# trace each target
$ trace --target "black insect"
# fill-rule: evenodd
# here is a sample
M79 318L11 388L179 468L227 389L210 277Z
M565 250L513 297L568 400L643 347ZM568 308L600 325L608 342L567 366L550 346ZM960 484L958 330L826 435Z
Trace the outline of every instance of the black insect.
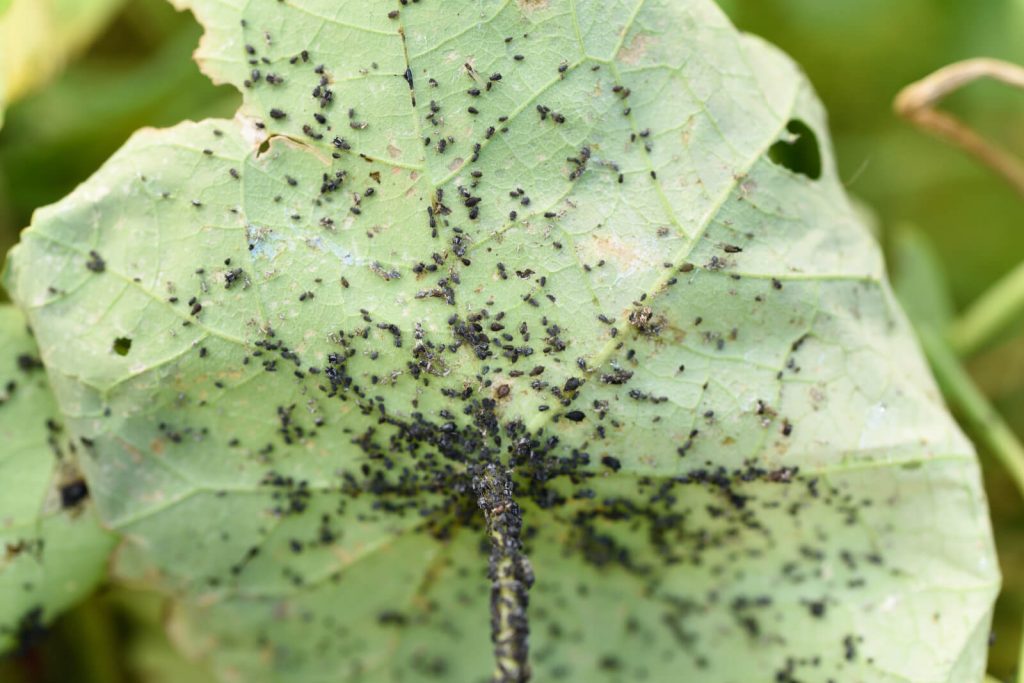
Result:
M86 268L95 273L101 273L105 271L106 264L104 260L97 251L91 250L89 253L89 258L86 263Z
M88 487L85 481L81 479L76 480L63 484L60 488L61 506L65 509L73 508L77 506L88 497L89 493Z

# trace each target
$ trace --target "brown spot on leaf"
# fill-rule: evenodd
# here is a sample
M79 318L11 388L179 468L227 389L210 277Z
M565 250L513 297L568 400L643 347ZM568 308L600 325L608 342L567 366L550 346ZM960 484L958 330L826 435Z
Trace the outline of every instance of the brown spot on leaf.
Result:
M624 45L619 51L616 59L628 65L636 65L644 58L650 46L656 43L656 39L651 36L643 34L636 34L633 38L628 46Z
M525 13L529 13L538 10L542 10L548 8L549 4L549 0L517 0L518 8Z
M16 543L13 544L9 543L5 544L5 561L11 561L27 549L28 545L24 540L19 539Z
M613 233L597 234L589 240L580 242L577 250L581 259L585 262L607 261L621 273L627 274L653 267L657 264L662 254L652 249L647 249L649 245L630 240L625 240Z

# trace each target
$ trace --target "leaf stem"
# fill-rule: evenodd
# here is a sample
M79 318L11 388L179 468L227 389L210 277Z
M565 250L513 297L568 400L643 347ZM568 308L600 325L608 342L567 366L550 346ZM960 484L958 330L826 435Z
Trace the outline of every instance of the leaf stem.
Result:
M1015 322L1019 321L1024 310L1024 261L983 293L952 325L949 331L950 341L955 351L962 356L969 356L977 352L999 334Z
M1020 493L1024 497L1024 446L977 386L962 365L954 352L937 332L923 328L918 330L923 347L941 388L954 411L960 415L968 430L996 456L1014 481Z
M937 104L948 95L981 78L993 78L1014 87L1024 90L1024 67L1008 62L989 58L974 58L949 65L904 88L897 96L894 105L896 112L916 125L970 154L999 174L1020 194L1024 196L1024 162L991 143L953 115L938 109Z
M492 583L491 594L491 626L496 665L492 683L526 683L531 677L528 646L529 626L527 616L528 592L535 579L529 561L522 551L522 513L513 496L513 484L509 472L494 464L487 464L473 478L473 488L478 497L478 504L484 514L487 532L491 548L488 575Z

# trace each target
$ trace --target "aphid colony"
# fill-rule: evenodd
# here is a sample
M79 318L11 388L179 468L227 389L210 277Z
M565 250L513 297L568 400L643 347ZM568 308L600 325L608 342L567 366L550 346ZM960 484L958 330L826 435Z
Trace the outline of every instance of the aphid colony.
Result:
M738 288L743 245L716 241L705 263L694 263L697 246L660 264L622 310L601 310L601 296L589 294L598 312L582 320L579 292L564 287L568 270L584 290L622 266L609 256L583 261L579 244L581 200L596 193L658 191L661 180L651 161L658 131L636 125L629 86L600 62L561 60L550 70L551 85L512 112L492 106L533 59L529 31L503 38L508 52L494 69L459 59L443 74L410 62L405 21L418 2L404 2L386 16L396 24L406 62L400 74L377 74L376 63L362 66L363 78L393 78L405 84L417 128L419 160L371 152L366 141L389 125L390 112L375 111L347 96L333 66L309 48L281 57L271 32L242 22L246 101L264 107L257 125L270 139L253 157L225 167L221 175L242 188L254 164L277 178L282 194L258 199L288 215L283 226L254 213L244 217L245 251L213 254L165 299L186 326L206 328L208 311L263 297L273 278L273 241L335 245L338 251L308 251L309 269L292 273L298 287L261 320L240 359L202 344L176 367L181 414L167 408L154 431L171 458L187 458L189 448L259 464L272 518L308 520L305 533L290 536L279 575L298 587L307 579L290 561L337 545L359 501L372 500L372 520L418 519L417 529L444 544L464 528L477 531L487 547L496 682L523 682L542 667L529 661L528 588L545 575L527 559L545 524L560 525L564 555L599 571L626 573L665 604L660 623L635 623L634 631L657 632L699 668L714 667L686 623L720 598L712 593L675 601L662 592L662 578L673 566L710 567L712 575L730 575L729 549L748 543L754 555L776 543L762 516L830 515L854 523L863 504L791 466L767 467L750 457L728 467L712 457L733 442L714 405L701 404L675 438L624 449L630 432L681 419L671 381L689 382L688 362L723 359L746 332L726 313L716 320L693 314L692 292L722 278ZM502 160L504 140L522 129L585 130L569 103L555 105L559 85L579 80L606 111L629 122L616 141L563 142L558 155L541 160L558 192L528 177L508 178ZM185 396L204 380L230 398L249 380L281 400L262 417L271 435L226 432ZM773 629L771 594L738 595L728 608L736 627L754 639ZM291 470L304 449L326 443L339 461L334 485L317 487ZM238 587L270 539L257 535L226 571L205 577L208 587ZM766 441L790 439L795 427L764 397L740 416L763 427ZM273 162L308 149L327 154L331 165L312 176L277 172ZM885 560L853 548L844 571L851 590ZM810 544L791 557L784 579L798 586L822 559ZM598 672L643 671L643 662L623 662L608 644L592 655ZM213 224L239 209L189 197L196 219ZM747 286L755 307L784 292L778 278ZM102 246L89 252L83 266L100 278L125 266L105 261ZM774 679L793 682L819 662L794 656ZM378 622L390 628L408 628L403 605L382 606ZM572 627L572 615L545 616L552 624L543 640L557 643ZM824 619L831 598L808 597L807 619ZM202 161L219 165L223 133L215 132ZM800 372L796 342L779 377ZM361 254L356 264L324 262L327 253ZM672 357L670 379L651 372L655 361ZM572 673L552 664L537 680L558 680ZM672 228L651 224L651 239L669 239ZM842 643L851 661L857 657L855 633ZM710 375L696 383L701 396L713 395ZM786 510L770 492L791 487ZM284 137L298 141L292 151L279 152ZM398 225L384 226L390 214L402 217ZM80 500L86 493L72 488L67 498ZM449 664L433 661L441 678Z

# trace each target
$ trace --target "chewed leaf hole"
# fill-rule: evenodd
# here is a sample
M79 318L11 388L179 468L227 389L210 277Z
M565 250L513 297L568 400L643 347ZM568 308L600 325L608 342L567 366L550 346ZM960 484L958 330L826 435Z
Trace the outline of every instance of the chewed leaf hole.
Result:
M820 148L814 131L801 120L794 119L789 121L786 127L786 134L769 149L768 156L771 161L788 169L793 172L806 176L814 181L820 178L822 170Z
M118 337L113 341L112 349L115 353L121 356L125 356L130 352L132 344L132 339L125 337Z

